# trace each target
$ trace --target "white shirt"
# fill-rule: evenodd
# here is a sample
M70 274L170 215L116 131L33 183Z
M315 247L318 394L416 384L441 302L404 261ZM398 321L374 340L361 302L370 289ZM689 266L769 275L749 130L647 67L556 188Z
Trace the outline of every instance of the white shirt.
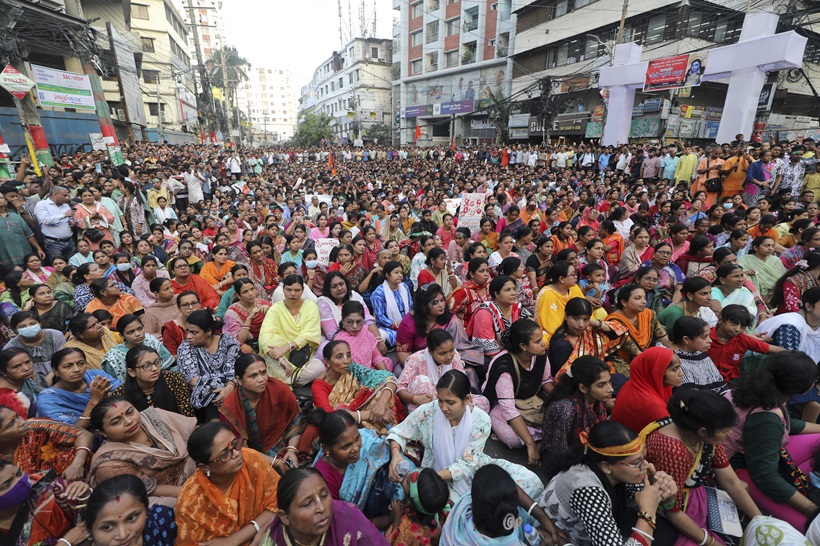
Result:
M188 194L190 203L197 203L204 200L204 194L202 188L202 180L197 175L187 172L182 176L187 186Z
M69 218L64 215L71 210L69 204L64 204L58 207L50 197L41 201L35 205L34 212L41 227L42 234L47 237L58 239L66 239L71 238L72 234Z

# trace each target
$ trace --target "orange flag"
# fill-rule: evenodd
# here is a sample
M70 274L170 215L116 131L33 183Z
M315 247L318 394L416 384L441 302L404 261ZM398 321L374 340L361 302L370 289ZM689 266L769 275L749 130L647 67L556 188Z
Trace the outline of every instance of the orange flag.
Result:
M414 141L417 141L421 136L421 127L417 125L414 135Z

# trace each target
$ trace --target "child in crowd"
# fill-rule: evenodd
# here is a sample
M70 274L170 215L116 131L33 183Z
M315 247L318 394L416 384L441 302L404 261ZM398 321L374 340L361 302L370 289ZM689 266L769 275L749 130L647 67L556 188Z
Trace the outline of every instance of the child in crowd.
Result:
M606 281L606 273L603 266L595 263L590 263L582 267L582 273L584 277L580 282L580 286L586 297L590 297L599 299L605 302L606 295L603 286Z
M448 505L449 491L447 484L435 471L429 468L410 471L400 483L404 492L404 500L396 500L391 505L393 520L385 535L392 546L427 546L433 543L433 538L439 535L445 516L443 512Z
M771 345L760 339L745 333L746 329L752 325L754 318L743 305L730 304L723 308L717 325L710 330L711 346L707 351L710 358L718 368L725 381L730 383L741 375L740 366L742 360L747 351L752 351L765 354L782 351L782 348Z

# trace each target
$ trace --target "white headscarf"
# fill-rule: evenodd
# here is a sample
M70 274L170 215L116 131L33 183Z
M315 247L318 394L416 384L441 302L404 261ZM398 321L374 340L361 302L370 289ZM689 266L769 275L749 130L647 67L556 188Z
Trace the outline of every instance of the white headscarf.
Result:
M465 406L465 412L454 433L449 422L437 404L434 423L434 470L439 471L452 465L465 452L472 433L472 417L469 405ZM466 478L454 482L453 488L459 495L463 495L470 490L471 480Z

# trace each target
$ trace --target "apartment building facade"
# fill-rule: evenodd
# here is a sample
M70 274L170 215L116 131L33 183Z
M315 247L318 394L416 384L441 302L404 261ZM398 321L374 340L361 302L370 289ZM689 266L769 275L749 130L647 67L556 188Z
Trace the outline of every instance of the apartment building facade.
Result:
M240 84L237 97L239 108L245 115L250 124L255 144L276 144L289 140L293 135L297 119L297 100L295 84L292 73L289 69L254 66L247 71L249 79Z
M512 67L509 54L515 43L515 17L512 0L394 0L393 5L399 16L394 27L394 46L396 86L400 100L394 102L395 114L400 123L399 140L402 145L415 143L421 146L447 143L452 139L477 142L495 139L495 130L489 119L489 109L494 102L506 100L510 96ZM416 127L421 127L421 138L415 140Z
M372 139L367 130L381 123L392 127L392 104L391 100L393 81L392 71L393 55L393 41L389 39L369 38L356 38L348 43L343 50L335 52L316 69L310 83L302 87L298 107L299 113L306 112L324 113L334 118L333 128L338 142L355 144Z
M84 16L89 19L100 18L91 25L107 37L106 23L110 23L116 33L133 54L135 62L134 68L127 69L129 78L135 75L141 99L149 138L153 140L190 141L198 126L196 97L189 42L190 38L187 24L171 0L139 0L132 2L104 0L81 0ZM102 80L104 93L114 120L125 122L126 118L116 74L112 74ZM122 67L122 58L116 60L109 50L105 56ZM140 118L135 112L130 112L132 118Z
M572 142L601 138L606 114L606 92L597 86L597 70L612 63L611 54L618 37L623 4L621 0L525 0L515 11L517 17L515 46L511 51L513 66L512 93L531 98L517 105L518 111L530 115L526 130L520 135L520 139L538 142L547 139ZM738 42L749 2L734 0L718 2L696 0L668 3L657 0L631 0L625 17L622 42L635 42L643 47L642 60L646 61L688 53L701 58L708 64L709 50ZM644 93L639 89L635 101L630 139L677 141L681 139L706 143L715 139L725 100L728 78L704 83L690 91ZM817 124L810 120L812 93L804 78L783 71L770 73L767 89L776 99L759 110L758 131L780 128L782 132L777 138L785 138L795 126ZM547 77L552 78L551 94L555 96L556 114L546 128L541 125L542 92L540 84ZM810 63L818 62L818 48L810 41L804 59ZM781 31L786 29L788 20L781 15Z

